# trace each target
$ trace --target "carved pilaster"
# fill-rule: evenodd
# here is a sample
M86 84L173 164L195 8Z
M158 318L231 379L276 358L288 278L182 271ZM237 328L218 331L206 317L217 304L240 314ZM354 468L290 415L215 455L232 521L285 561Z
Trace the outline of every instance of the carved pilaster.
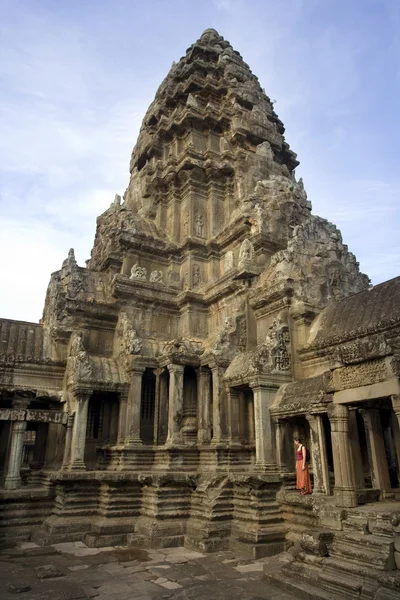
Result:
M211 372L209 368L201 367L199 371L199 383L198 406L197 412L198 416L198 443L202 444L211 442L211 417L210 413L211 403Z
M75 396L76 409L73 426L70 457L69 470L86 470L86 466L84 460L86 437L89 399L90 399L92 392L85 390L84 392L76 391Z
M217 365L211 366L212 378L213 413L213 432L212 443L214 444L225 443L228 438L228 412L226 391L223 382L223 377L225 369Z
M256 451L256 465L261 468L276 468L273 438L272 431L271 418L269 409L273 404L276 392L276 388L271 388L257 382L251 385L254 396L255 439Z
M173 364L169 364L168 367L170 377L169 384L169 401L168 424L168 435L166 445L171 446L181 445L183 442L182 433L183 403L183 381L184 367L181 365Z
M140 433L141 409L142 378L145 368L142 366L136 365L129 369L130 385L127 401L127 411L126 415L127 427L127 434L126 441L129 446L138 446L142 444Z
M324 429L322 419L322 415L306 415L306 418L310 425L311 443L311 457L313 473L314 493L330 494L329 468L328 467Z
M273 422L275 429L275 441L276 461L278 468L281 472L287 471L287 460L285 452L286 445L287 427L287 423L284 419L274 418Z
M66 431L64 451L63 461L62 466L63 471L68 468L70 463L71 455L72 436L75 413L68 416L67 420Z
M10 449L8 458L7 473L4 482L4 488L10 490L19 488L21 484L20 472L22 460L24 437L27 425L27 421L14 421L12 424Z

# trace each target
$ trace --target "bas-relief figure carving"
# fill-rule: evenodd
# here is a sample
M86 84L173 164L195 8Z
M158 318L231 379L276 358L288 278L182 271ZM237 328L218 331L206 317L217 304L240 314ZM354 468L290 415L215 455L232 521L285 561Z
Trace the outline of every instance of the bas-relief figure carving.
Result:
M224 263L224 273L228 272L234 268L234 258L233 251L229 251L225 254Z
M163 275L162 271L155 270L151 272L149 281L155 283L163 283Z
M131 270L130 279L135 279L147 281L147 271L146 267L141 267L137 264L134 264Z
M271 101L239 54L214 30L209 28L165 77L145 117L130 162L130 179L122 201L119 195L98 219L93 251L85 269L77 265L73 250L51 278L40 324L0 319L0 435L0 467L5 488L14 492L26 515L35 510L31 497L47 497L42 519L31 533L46 544L64 539L89 541L96 546L107 545L107 518L115 519L114 543L126 544L131 534L143 546L189 544L205 551L233 547L253 557L263 557L301 543L303 560L300 570L296 557L282 569L280 579L295 585L304 576L311 594L316 581L326 594L342 595L343 568L352 565L352 582L362 598L372 598L380 585L399 591L393 536L386 500L399 499L400 415L400 278L372 287L334 224L313 214L302 180L296 181L297 158L284 137L284 129ZM302 498L294 490L293 435L302 436L311 456L314 496ZM42 441L34 446L32 463L41 468L39 479L22 463L25 421L15 424L9 417L17 410L34 417L38 402L42 421L49 423L45 441L40 427L30 420L30 428ZM20 523L18 513L10 513L0 494L5 534L11 542ZM128 277L122 267L137 257ZM74 528L76 510L82 514L79 531ZM158 284L131 286L128 279ZM253 502L243 503L243 485ZM358 509L361 503L369 504L367 513ZM391 575L383 581L380 573L389 571ZM65 415L55 420L52 411ZM218 264L224 277L216 277ZM175 504L178 496L187 503Z
M253 245L249 239L245 239L242 243L240 248L239 257L239 267L243 266L253 261L254 253L254 249Z

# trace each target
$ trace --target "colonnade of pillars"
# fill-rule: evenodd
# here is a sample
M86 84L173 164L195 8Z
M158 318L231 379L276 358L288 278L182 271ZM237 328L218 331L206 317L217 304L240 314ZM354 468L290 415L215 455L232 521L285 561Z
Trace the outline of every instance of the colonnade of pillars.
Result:
M239 441L236 430L241 418L238 399L238 391L234 388L226 388L223 379L224 369L217 364L198 368L197 419L197 444L205 444L234 446ZM166 414L168 423L165 447L179 447L184 445L182 422L184 410L184 364L167 364L169 380L168 387L160 376L162 371L157 370L156 389L155 443L159 443L158 434L160 426L158 415ZM254 398L248 417L256 449L256 465L262 468L269 468L276 465L269 410L275 397L276 389L256 381L251 386ZM140 430L141 417L140 404L144 367L136 366L130 371L130 388L127 394L121 394L120 401L118 444L133 448L142 445ZM91 392L76 392L76 411L74 417L68 421L63 465L63 469L76 470L85 469L84 457L89 398Z
M332 404L328 411L328 415L330 423L334 473L335 477L334 494L337 505L345 507L353 507L358 505L357 491L365 486L364 473L361 457L359 436L357 430L356 413L355 409L342 404ZM357 409L363 420L366 436L366 441L372 488L380 491L380 497L384 498L390 496L391 485L379 411L377 408L362 408L361 404ZM331 491L327 454L327 446L322 414L305 415L310 427L310 442L311 460L313 468L314 492L329 495ZM284 419L274 418L275 432L275 443L278 467L284 471L287 467L285 461L284 440L286 423ZM397 445L398 459L400 463L400 397L392 396L392 405L399 425Z

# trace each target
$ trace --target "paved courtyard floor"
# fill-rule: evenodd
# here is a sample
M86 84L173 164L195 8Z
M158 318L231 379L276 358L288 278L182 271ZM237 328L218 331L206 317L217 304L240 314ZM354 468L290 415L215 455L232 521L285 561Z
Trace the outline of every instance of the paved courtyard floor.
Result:
M0 554L0 596L2 600L79 600L83 598L92 598L98 600L189 600L259 600L263 599L294 600L295 596L285 593L262 580L264 563L282 563L291 559L288 555L283 554L271 559L254 560L242 557L232 552L220 552L206 555L183 548L173 548L158 550L147 550L135 548L110 547L104 548L89 548L80 542L56 544L51 546L40 547L33 543L27 542L13 548L4 550Z

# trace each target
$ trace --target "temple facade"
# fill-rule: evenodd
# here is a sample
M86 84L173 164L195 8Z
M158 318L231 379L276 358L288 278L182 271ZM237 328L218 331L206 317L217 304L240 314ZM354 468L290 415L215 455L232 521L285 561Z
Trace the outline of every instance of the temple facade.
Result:
M400 278L372 287L334 225L312 214L302 180L296 180L297 157L285 140L283 125L260 84L240 55L214 29L206 30L166 76L146 114L130 162L130 181L122 199L119 195L98 219L94 247L85 268L78 266L72 248L59 271L52 273L40 324L0 319L0 536L6 541L32 538L42 543L81 540L92 546L144 544L153 547L185 544L205 551L232 548L257 557L269 556L301 542L301 550L281 583L304 575L335 591L336 571L347 564L349 595L365 565L371 566L370 588L378 585L382 571L396 572L400 557L392 513L400 509L400 387ZM314 495L301 498L294 488L295 459L293 437L300 434L310 451ZM393 589L400 590L400 580L393 575ZM357 595L364 597L365 576ZM370 552L359 550L368 539Z

